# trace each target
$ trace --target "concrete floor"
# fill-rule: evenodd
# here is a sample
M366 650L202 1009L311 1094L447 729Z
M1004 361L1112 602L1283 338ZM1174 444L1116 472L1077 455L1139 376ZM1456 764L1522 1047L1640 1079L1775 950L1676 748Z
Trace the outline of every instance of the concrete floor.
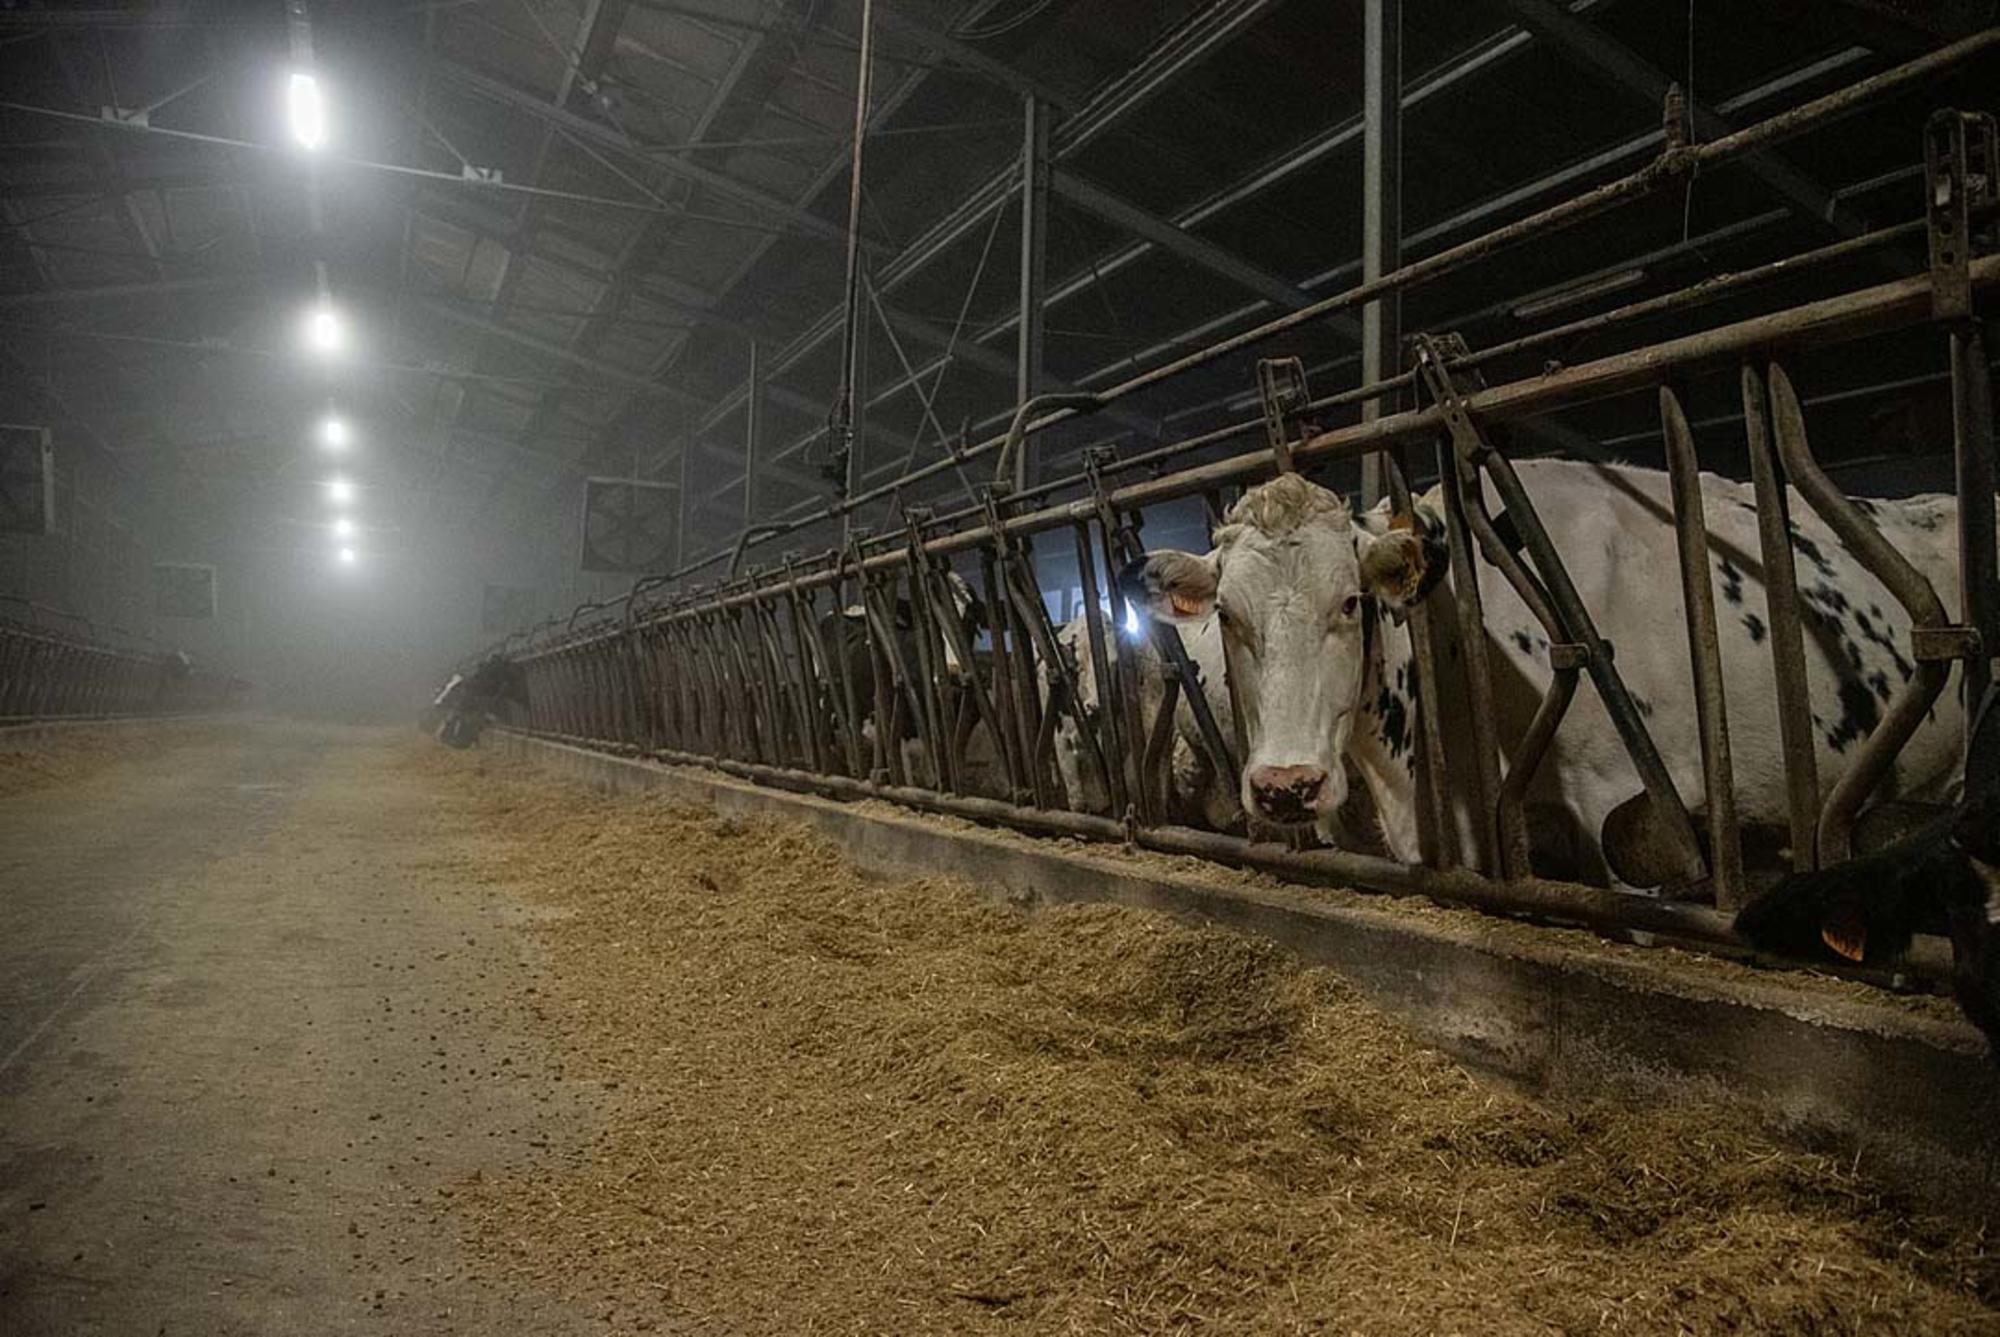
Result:
M413 734L259 723L194 732L185 743L67 784L0 799L0 1334L230 1334L602 1331L584 1312L466 1265L443 1197L459 1178L545 1155L552 1124L574 1133L589 1114L522 1032L506 991L531 967L502 893L454 883L421 782L388 763Z

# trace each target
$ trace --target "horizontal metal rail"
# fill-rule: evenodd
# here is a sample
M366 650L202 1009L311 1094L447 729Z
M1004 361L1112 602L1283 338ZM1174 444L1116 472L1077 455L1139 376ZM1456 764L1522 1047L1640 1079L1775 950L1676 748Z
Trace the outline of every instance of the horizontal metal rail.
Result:
M110 646L85 637L0 619L0 721L120 717L216 710L239 704L248 696L249 684L235 678L196 669L185 658L173 652L145 653Z
M1467 410L1483 421L1510 422L1654 387L1666 376L1732 366L1758 351L1798 349L1919 324L1930 318L1931 282L1926 275L1854 291L1467 394ZM1359 457L1400 446L1428 444L1444 426L1444 416L1435 407L1402 412L1312 435L1292 448L1296 465ZM1269 452L1257 450L1122 486L1110 492L1110 502L1122 509L1137 509L1259 479L1274 470ZM698 608L738 606L776 592L832 586L858 569L851 561L840 568L785 573L778 578L748 578L719 590L701 591L646 612L646 618L688 617ZM1004 518L1005 533L1022 536L1067 525L1093 508L1088 500L1061 503ZM986 530L974 526L927 540L924 551L942 557L973 552L986 540ZM1976 291L2000 287L2000 255L1971 261L1968 275ZM902 552L884 552L862 559L859 570L886 571L902 563ZM604 623L578 629L584 636L609 634Z

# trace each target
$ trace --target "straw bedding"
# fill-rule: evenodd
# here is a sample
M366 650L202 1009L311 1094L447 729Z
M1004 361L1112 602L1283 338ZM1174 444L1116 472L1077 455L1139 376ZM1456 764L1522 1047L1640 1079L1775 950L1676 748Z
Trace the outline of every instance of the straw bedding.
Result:
M617 1329L707 1333L2000 1333L2000 1266L1981 1226L1917 1215L1849 1159L1785 1146L1718 1109L1541 1104L1484 1083L1374 1011L1337 979L1260 942L1115 907L1019 913L945 880L870 882L830 844L794 827L739 822L650 800L614 800L430 748L406 756L447 794L469 871L530 901L543 968L517 999L571 1077L616 1085L610 1119L532 1166L460 1184L452 1198L473 1251L493 1273L602 1303Z

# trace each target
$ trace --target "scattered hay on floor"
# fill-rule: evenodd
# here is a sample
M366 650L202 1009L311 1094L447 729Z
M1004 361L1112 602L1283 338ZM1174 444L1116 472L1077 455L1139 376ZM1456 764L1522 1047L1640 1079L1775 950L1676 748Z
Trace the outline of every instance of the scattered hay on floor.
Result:
M504 766L431 752L404 761L435 775L455 814L480 834L465 846L472 871L558 913L534 926L549 967L523 994L571 1076L616 1083L623 1103L605 1132L544 1168L464 1184L453 1199L486 1266L615 1307L619 1326L721 1334L1045 1332L1090 1333L2000 1332L2000 1264L1978 1228L1915 1214L1835 1160L1778 1144L1715 1110L1542 1106L1490 1087L1409 1037L1327 972L1302 967L1266 943L1107 906L1018 914L945 880L871 883L807 832L509 777Z
M0 798L86 779L114 765L154 755L169 746L197 737L208 726L173 723L130 723L96 727L80 725L31 737L9 738L0 733Z

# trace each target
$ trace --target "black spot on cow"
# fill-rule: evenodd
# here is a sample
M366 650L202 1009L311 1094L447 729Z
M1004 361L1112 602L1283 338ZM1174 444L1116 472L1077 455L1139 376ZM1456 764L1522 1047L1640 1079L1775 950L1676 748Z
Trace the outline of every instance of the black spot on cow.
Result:
M1886 702L1890 699L1891 689L1886 676L1882 671L1876 670L1869 675L1868 680L1869 685L1881 701Z
M1409 713L1401 696L1385 687L1378 695L1376 710L1381 719L1383 737L1392 757L1401 759L1410 746L1410 726Z
M1874 618L1856 608L1853 615L1854 624L1864 639L1886 652L1904 682L1908 682L1914 675L1914 663L1904 656L1899 645L1889 631L1878 607L1871 606Z
M1835 572L1835 568L1817 542L1802 532L1795 522L1788 525L1792 548L1811 563L1822 576L1831 577Z
M1745 613L1742 620L1745 627L1754 643L1760 643L1766 638L1766 628L1761 618L1755 613Z
M1529 633L1525 630L1517 629L1512 634L1511 638L1518 649L1524 654L1532 653L1533 643Z
M1839 700L1843 714L1837 724L1825 733L1827 744L1836 752L1843 752L1850 746L1871 734L1880 719L1876 698L1859 679L1844 676L1839 689Z
M1633 692L1632 697L1634 704L1640 715L1644 718L1650 719L1654 713L1654 709L1651 703L1644 697Z
M1718 571L1723 581L1722 592L1724 599L1732 605L1740 605L1743 601L1743 573L1730 562L1726 557L1718 561Z

